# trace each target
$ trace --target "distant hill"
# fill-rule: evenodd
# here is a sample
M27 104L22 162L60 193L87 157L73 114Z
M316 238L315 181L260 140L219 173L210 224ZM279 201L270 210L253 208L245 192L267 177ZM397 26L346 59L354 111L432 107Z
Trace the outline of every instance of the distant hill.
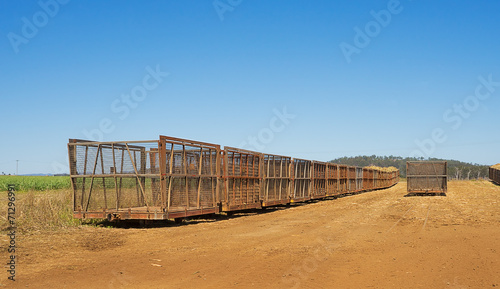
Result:
M406 177L406 161L413 161L428 160L435 161L448 161L448 175L450 179L469 179L488 178L488 166L462 162L455 160L449 160L433 158L428 159L406 158L395 156L379 156L373 155L371 156L341 157L330 161L331 163L344 164L354 166L361 166L361 167L373 165L382 167L393 166L399 169L402 177Z

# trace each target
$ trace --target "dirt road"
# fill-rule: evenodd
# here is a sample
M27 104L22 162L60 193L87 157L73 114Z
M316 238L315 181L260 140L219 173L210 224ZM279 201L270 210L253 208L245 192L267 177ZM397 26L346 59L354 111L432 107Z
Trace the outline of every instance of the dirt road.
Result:
M100 228L86 227L18 237L18 264L15 283L7 280L7 272L2 273L1 286L24 288L292 288L492 288L500 287L500 187L485 181L450 182L447 196L406 197L406 183L400 183L393 188L287 208L270 209L260 213L237 214L233 217L190 221L187 225L139 229ZM8 239L3 235L1 241L4 248ZM8 259L5 249L1 255L2 260Z

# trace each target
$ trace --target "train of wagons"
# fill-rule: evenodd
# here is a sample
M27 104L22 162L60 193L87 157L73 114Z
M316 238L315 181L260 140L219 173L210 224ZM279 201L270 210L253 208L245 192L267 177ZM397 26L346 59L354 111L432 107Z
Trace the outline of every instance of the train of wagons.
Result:
M187 217L225 212L229 214L237 211L262 208L373 190L388 188L399 182L399 173L397 169L358 167L295 158L258 152L195 141L164 136L160 136L158 140L136 141L98 142L84 140L70 139L68 145L71 184L73 189L74 218L93 218L113 220L152 220L181 219Z

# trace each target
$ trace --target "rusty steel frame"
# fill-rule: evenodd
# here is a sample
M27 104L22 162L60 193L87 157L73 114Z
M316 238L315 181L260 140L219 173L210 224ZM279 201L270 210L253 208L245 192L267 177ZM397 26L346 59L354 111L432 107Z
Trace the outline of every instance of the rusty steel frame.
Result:
M224 171L225 197L221 207L223 212L234 211L258 208L262 207L260 191L262 180L262 154L257 152L230 147L225 147L223 152L224 158Z
M355 179L356 185L356 192L361 192L363 189L363 169L360 167L356 167L356 181Z
M363 168L363 190L366 191L375 189L374 184L374 176L373 169L365 168Z
M292 170L293 174L291 174L292 178L293 186L293 190L291 196L290 202L301 202L306 201L311 199L312 171L312 161L308 160L294 158L292 162Z
M348 175L348 167L350 166L344 165L338 165L339 173L339 195L347 194L349 192Z
M331 163L327 163L327 192L326 196L334 196L339 195L339 165Z
M353 193L358 192L356 185L356 167L352 166L348 166L347 169L347 192L349 193Z
M446 194L447 190L447 161L408 161L406 165L407 175L407 193L428 193L439 194L443 193ZM440 166L444 169L439 172L436 166Z
M313 169L312 170L312 186L311 199L319 199L323 198L327 196L327 185L328 183L327 178L327 174L328 164L324 162L313 161L312 164Z
M290 195L292 182L290 176L291 172L292 158L287 156L283 156L270 154L263 154L262 170L263 174L262 203L262 207L286 204L290 203Z
M71 185L73 189L73 214L75 218L105 218L113 220L128 219L164 220L224 212L228 212L294 203L392 186L399 181L399 172L382 172L374 173L373 169L363 168L262 153L230 147L225 147L223 151L220 145L164 136L160 136L158 140L101 142L70 139L68 145Z
M73 205L75 217L86 217L86 215L105 215L108 211L112 210L108 201L108 197L114 197L111 192L107 193L106 182L107 177L115 179L116 209L119 209L119 196L121 193L121 183L124 178L136 179L137 202L139 207L142 205L149 209L151 207L145 197L145 179L148 177L159 177L159 175L146 174L145 153L146 155L145 147L134 145L144 143L157 144L158 141L114 142L102 143L82 140L70 139L68 146L68 150L70 163L71 183L74 192L73 197ZM89 210L89 207L93 199L93 195L97 194L98 185L97 180L102 179L102 184L104 207L96 211L95 209ZM78 172L77 162L78 146L85 146L85 152L83 168L83 173ZM111 150L113 155L113 166L109 168L109 173L105 173L104 158L104 150ZM124 156L126 150L135 173L124 173L123 168ZM122 153L122 170L117 174L115 154L116 149L121 149ZM89 160L89 147L95 152L95 158L93 155ZM78 204L76 191L81 191L80 201ZM90 178L90 184L87 191L85 180ZM140 152L140 165L137 160L137 152ZM81 179L81 190L76 186ZM88 173L87 168L88 164L93 164ZM120 186L116 185L117 178L120 178ZM110 165L107 161L105 165ZM97 170L100 166L100 171ZM134 156L132 158L132 151Z
M215 213L219 211L218 200L218 194L220 183L220 157L221 149L219 145L208 143L169 137L165 136L160 136L160 161L162 202L166 211L171 212L185 211L187 216L188 212L198 212L200 215L205 213ZM185 205L180 207L175 207L171 204L176 200L176 197L182 198L185 196L186 201ZM202 196L202 187L204 182L210 182L210 194ZM184 186L185 192L177 192L172 188L175 181L179 181L180 184ZM180 171L175 170L176 156L181 158ZM195 205L191 205L193 202L190 197L190 184L194 184L191 194L196 196ZM209 199L207 206L203 208L202 197ZM208 171L203 164L206 163L208 158ZM183 193L184 196L179 195Z
M489 170L489 176L490 180L499 185L500 185L500 170L492 167L490 167Z

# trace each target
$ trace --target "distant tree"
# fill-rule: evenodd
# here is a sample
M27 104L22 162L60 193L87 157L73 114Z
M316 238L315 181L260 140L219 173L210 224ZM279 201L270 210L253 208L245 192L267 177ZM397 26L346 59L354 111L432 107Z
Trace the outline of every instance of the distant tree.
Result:
M363 155L365 156L343 157L329 161L333 163L364 167L365 166L373 165L382 167L393 166L399 169L402 177L406 177L406 162L409 161L425 160L440 161L447 161L448 165L448 177L451 179L468 179L477 175L480 178L488 175L488 166L462 162L455 160L449 160L434 158L424 159L423 157L415 158L395 156L377 156L375 155L369 156Z

